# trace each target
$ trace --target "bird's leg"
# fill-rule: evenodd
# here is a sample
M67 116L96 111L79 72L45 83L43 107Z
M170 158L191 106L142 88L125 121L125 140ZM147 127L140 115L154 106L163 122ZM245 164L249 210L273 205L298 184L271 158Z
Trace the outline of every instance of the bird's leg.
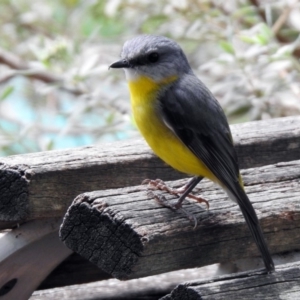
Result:
M156 190L160 190L165 191L171 194L178 196L178 194L183 194L186 190L193 182L197 177L192 177L186 184L179 188L172 188L167 185L163 180L159 179L152 180L150 179L146 179L142 181L142 184L148 184L149 189Z
M150 191L148 191L147 195L152 198L153 198L161 205L165 207L169 208L173 210L176 209L177 211L177 208L174 207L174 205L169 204L168 200L163 196L155 194L154 192ZM193 223L194 223L194 230L197 226L197 220L195 216L191 213L187 212L186 210L181 207L180 206L179 210L181 210L188 219Z
M209 202L201 197L190 194L190 193L195 187L203 178L203 177L194 176L183 188L183 192L181 196L180 196L178 200L174 205L175 209L181 208L182 206L182 204L185 198L188 197L193 199L200 203L204 202L206 205L208 210L209 208Z
M204 202L207 206L208 209L209 207L209 203L204 199L198 196L196 196L190 193L193 189L203 178L203 177L194 176L186 185L178 189L174 189L167 186L163 181L159 179L153 180L147 179L142 182L142 184L148 184L150 189L158 189L164 191L166 191L171 194L176 195L182 194L181 195L176 203L172 205L169 204L164 196L156 196L155 199L162 205L176 210L182 207L182 204L185 198L188 197L193 199L200 203Z
M142 184L148 184L150 189L157 189L165 191L175 195L181 194L178 200L175 204L170 204L166 198L162 195L158 195L151 191L148 191L148 196L153 198L161 205L169 208L173 210L181 210L184 214L194 225L194 230L197 226L197 220L195 216L182 208L182 204L185 198L188 197L192 198L200 202L205 202L209 209L209 203L204 199L200 197L195 196L190 193L193 189L203 178L197 176L192 178L189 182L182 187L178 189L173 189L169 187L160 179L152 180L147 179L142 182Z

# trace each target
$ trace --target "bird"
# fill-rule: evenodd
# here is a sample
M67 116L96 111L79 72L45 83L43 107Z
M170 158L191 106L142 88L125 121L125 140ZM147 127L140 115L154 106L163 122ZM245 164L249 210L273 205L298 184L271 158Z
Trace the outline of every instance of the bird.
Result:
M235 203L239 206L263 259L267 272L273 272L275 267L255 211L244 189L242 178L240 174L237 157L229 125L223 109L211 92L193 72L188 60L181 47L174 41L164 36L150 35L139 35L125 42L121 52L121 59L111 64L108 68L119 69L124 69L130 92L131 106L135 122L140 132L156 155L176 170L193 176L191 180L180 190L176 192L169 188L160 180L146 180L159 189L181 194L177 202L172 205L165 204L161 196L156 199L163 205L176 209L181 208L185 197L191 197L191 192L198 183L205 177L219 185ZM204 199L195 197L200 202L208 202Z

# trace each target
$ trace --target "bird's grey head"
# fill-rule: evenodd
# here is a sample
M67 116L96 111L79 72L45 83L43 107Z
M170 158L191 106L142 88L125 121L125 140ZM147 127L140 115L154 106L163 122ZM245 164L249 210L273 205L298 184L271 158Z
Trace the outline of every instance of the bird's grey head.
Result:
M142 35L127 41L124 45L121 54L121 60L114 63L109 67L114 68L124 68L128 80L134 80L141 76L145 76L151 78L153 81L158 82L172 76L179 76L185 73L192 72L186 57L179 45L173 41L163 36L146 35Z

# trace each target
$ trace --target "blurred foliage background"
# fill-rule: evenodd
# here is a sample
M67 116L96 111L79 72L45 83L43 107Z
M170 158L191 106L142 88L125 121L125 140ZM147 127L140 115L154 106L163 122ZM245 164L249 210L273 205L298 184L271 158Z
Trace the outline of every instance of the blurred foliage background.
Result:
M162 0L155 2L151 0L51 0L30 1L26 0L1 0L0 8L0 155L6 155L78 146L129 138L138 135L131 116L128 92L123 72L108 70L108 65L117 60L124 41L138 34L147 33L167 36L173 38L183 47L196 74L210 88L222 105L231 123L300 114L300 4L298 0L184 0Z

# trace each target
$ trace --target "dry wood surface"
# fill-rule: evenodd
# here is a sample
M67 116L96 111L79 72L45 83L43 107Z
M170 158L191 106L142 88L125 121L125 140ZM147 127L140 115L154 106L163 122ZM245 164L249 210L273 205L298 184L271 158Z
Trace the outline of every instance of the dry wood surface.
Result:
M270 275L260 272L249 272L241 274L242 271L249 270L249 266L257 263L256 259L242 260L235 262L231 268L224 273L223 266L213 265L205 267L186 270L182 270L149 277L123 281L113 279L91 283L38 291L34 292L30 300L70 300L130 300L157 300L210 299L222 299L226 300L231 299L279 299L299 299L299 268L300 252L295 252L287 254L274 256L274 261L277 267L276 273Z
M38 218L61 217L76 196L81 193L89 191L116 188L137 185L145 178L160 178L164 180L173 180L186 177L185 175L177 172L170 168L154 155L142 139L67 150L51 151L6 157L0 159L0 228L7 228L19 223ZM237 150L241 168L247 168L271 164L282 161L289 161L300 159L300 116L284 118L240 124L231 126Z
M247 300L259 299L266 300L293 300L300 299L300 262L288 264L278 266L276 272L271 274L246 272L242 273L223 276L208 280L197 281L192 283L182 284L175 288L172 293L160 299L161 300L180 300L184 299L197 300L228 300L226 299Z
M180 269L209 265L218 262L225 262L243 258L259 256L258 251L238 206L227 197L223 191L210 182L204 181L200 185L201 195L210 202L210 209L206 210L201 204L197 204L192 200L186 201L184 209L198 217L198 226L194 231L193 226L184 214L162 207L148 195L146 186L140 186L86 193L78 196L70 207L64 219L60 232L61 238L67 246L89 260L114 277L121 279L129 279L152 275ZM278 253L300 249L300 161L294 161L244 170L242 174L244 179L247 193L255 208L269 246L272 253ZM182 185L183 180L175 182L175 186ZM174 196L166 195L167 199L174 199Z
M220 190L207 181L200 184L203 196L210 201L211 208L208 212L200 205L192 201L186 202L185 209L196 214L199 224L196 231L182 213L176 213L161 207L147 194L145 186L137 186L145 178L160 178L166 180L182 179L186 176L173 170L156 157L142 139L74 149L44 152L0 158L0 228L15 228L9 235L5 234L5 239L18 235L18 230L15 226L31 220L44 219L45 225L51 217L62 217L75 197L84 192L95 191L78 197L69 210L62 228L61 236L67 245L103 269L106 273L74 254L60 266L42 283L41 288L99 280L113 276L124 279L141 277L173 270L198 266L241 258L253 257L258 253L239 210ZM257 169L250 169L243 172L247 191L256 209L272 252L277 253L299 249L299 183L300 136L300 116L248 123L231 126L241 168L265 166ZM10 256L0 262L7 265L14 262L16 256L21 259L24 252L28 257L26 266L37 259L46 262L49 258L53 266L59 262L65 254L55 255L57 237L57 228L48 228L52 235L36 236L36 241L15 242L10 246L21 245L26 251L15 249ZM52 266L48 263L48 267L40 270L43 275L35 282L40 282ZM34 285L30 279L33 274L24 272L24 276ZM41 252L38 247L39 243L47 248ZM171 184L178 186L185 181L180 180ZM10 273L14 268L7 267L4 271ZM25 227L21 225L21 233L26 232ZM5 283L6 278L2 267L2 276ZM9 256L2 246L2 254ZM50 258L54 254L56 261Z

